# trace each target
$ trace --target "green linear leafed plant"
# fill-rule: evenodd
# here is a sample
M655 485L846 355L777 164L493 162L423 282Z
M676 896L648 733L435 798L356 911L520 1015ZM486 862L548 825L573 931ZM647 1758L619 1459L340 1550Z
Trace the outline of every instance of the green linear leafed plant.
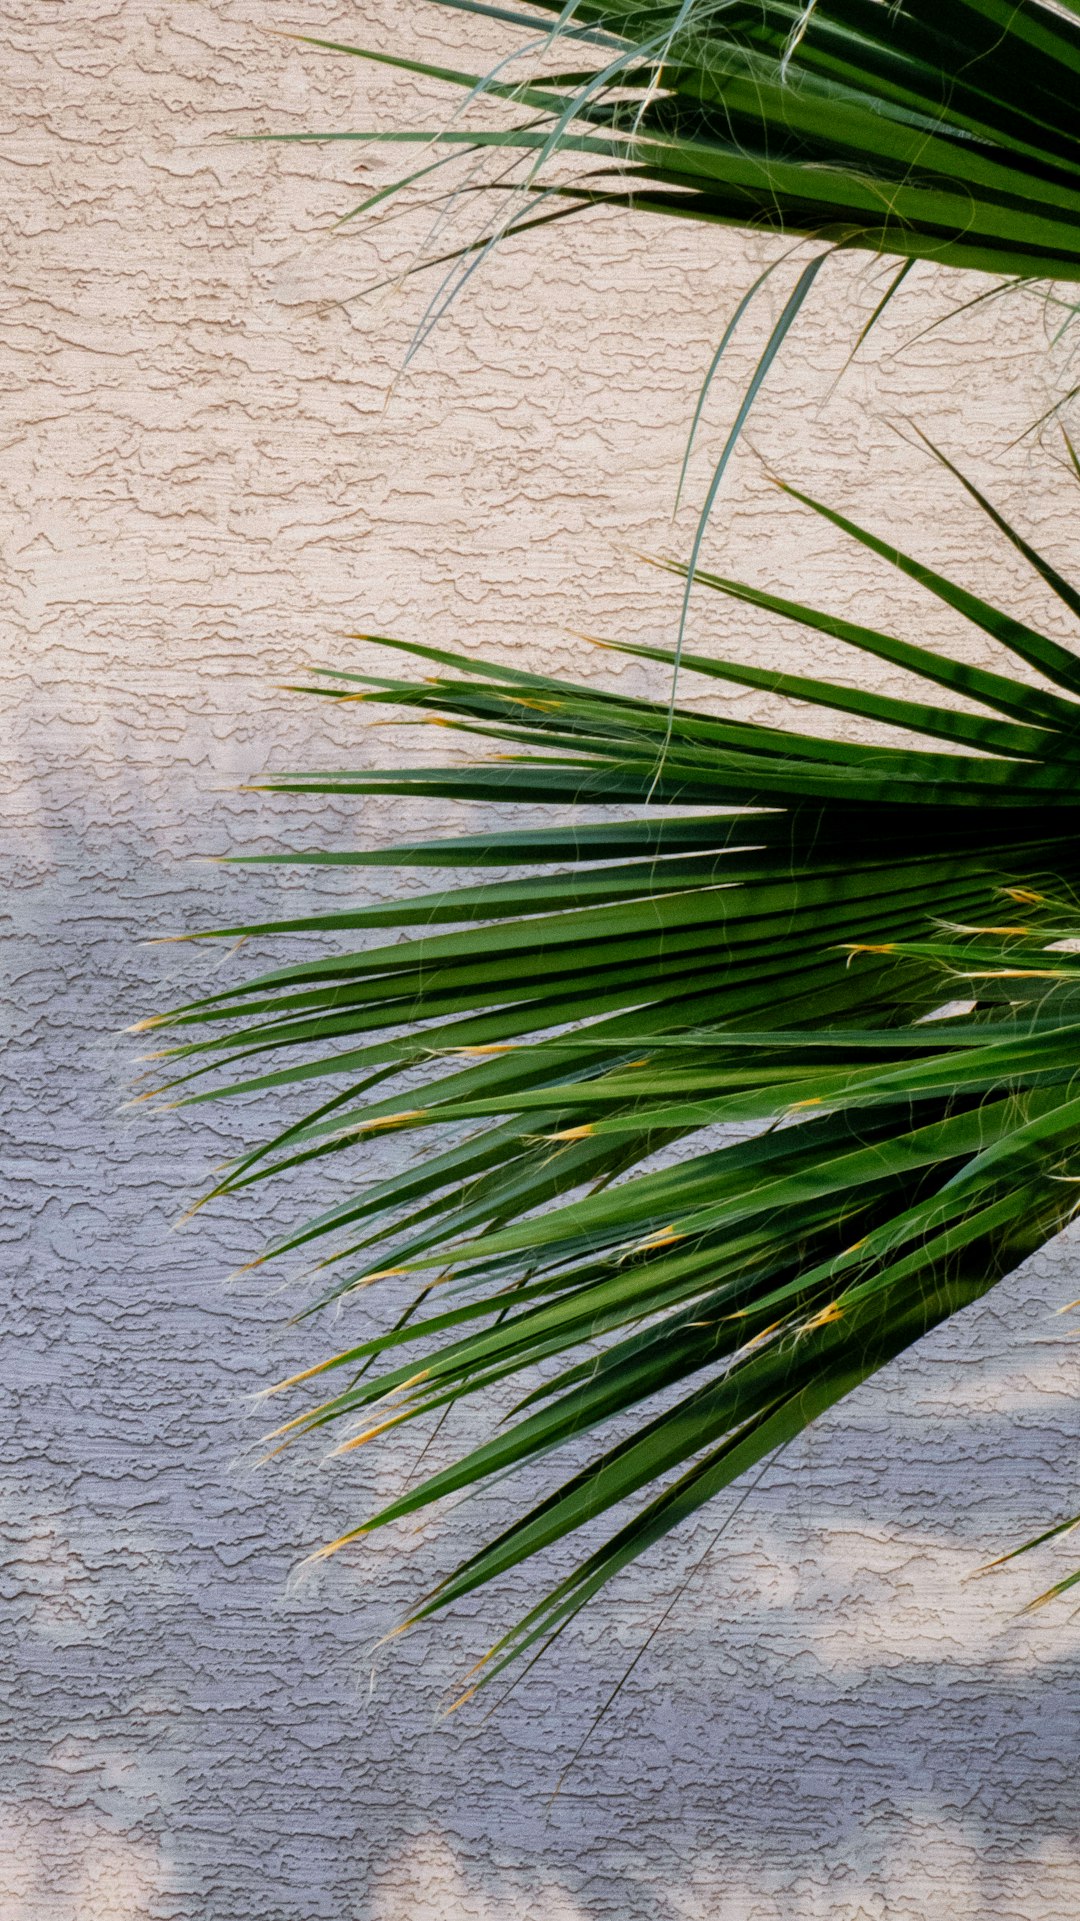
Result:
M1080 279L1080 0L747 0L528 0L508 7L479 0L429 0L461 28L468 67L437 65L399 44L390 51L301 35L306 44L443 83L463 96L449 125L356 128L257 138L424 145L424 161L366 196L344 220L435 202L436 221L406 272L443 267L408 353L413 355L498 240L600 206L734 226L788 238L745 292L721 332L691 424L679 495L708 392L732 337L766 281L800 252L804 257L737 411L706 493L688 561L693 576L716 494L759 391L830 253L839 248L868 251L900 262L855 343L861 344L918 260L996 276L962 305L974 305L1017 287L1033 287L1062 315L1059 336L1077 312L1071 285ZM454 214L477 196L504 209L457 232ZM485 69L495 22L507 37L502 56ZM1030 425L1030 433L1080 392L1075 384ZM680 652L688 613L689 582L679 627Z
M800 493L797 499L1012 653L1017 672L993 672L743 584L702 574L704 587L822 634L922 681L921 696L902 698L685 652L681 668L709 685L760 688L792 704L790 724L772 727L642 698L491 664L420 642L379 641L423 670L421 679L328 666L310 690L337 701L418 712L495 745L491 757L431 766L270 776L265 790L314 795L401 795L529 808L596 803L603 819L408 843L387 851L333 850L256 857L359 870L378 864L457 873L391 902L212 930L218 938L325 935L325 954L279 966L144 1023L168 1034L168 1083L181 1101L311 1088L319 1103L234 1162L213 1192L228 1197L332 1155L341 1171L337 1202L267 1251L319 1255L324 1304L395 1297L396 1277L413 1277L413 1302L372 1339L355 1338L282 1387L306 1397L276 1431L275 1446L332 1426L346 1450L472 1396L515 1407L482 1442L355 1524L346 1541L515 1469L545 1474L546 1490L435 1587L412 1618L431 1614L538 1553L568 1544L549 1590L485 1658L483 1677L554 1634L622 1567L926 1332L982 1295L1069 1219L1080 1174L1080 913L1080 656ZM900 731L895 745L841 742L801 728L811 707ZM1077 620L1080 594L965 482L991 519ZM407 1170L380 1179L370 1163L380 1136L409 1130L424 1150ZM619 651L671 666L670 651L628 644Z
M528 225L595 202L783 233L1024 279L1080 280L1080 5L1077 0L683 0L537 0L503 7L478 0L430 0L460 23L465 68L436 65L398 47L389 51L302 36L310 43L450 84L467 94L451 125L357 129L290 137L421 143L443 150L363 202L360 213L417 184L430 196L434 175L458 162L456 192L486 187L511 191L511 210L502 225ZM478 27L489 49L494 21L507 32L506 52L493 68L475 51ZM498 171L476 172L486 155Z

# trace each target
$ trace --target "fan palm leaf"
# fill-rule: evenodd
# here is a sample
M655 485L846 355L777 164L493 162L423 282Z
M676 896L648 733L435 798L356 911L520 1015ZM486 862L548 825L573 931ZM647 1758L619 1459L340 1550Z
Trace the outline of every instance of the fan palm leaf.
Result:
M523 7L492 7L475 0L431 0L458 15L466 42L474 20L499 20L513 36L510 51L492 72L435 65L397 52L311 39L312 43L444 82L505 110L499 125L352 130L294 137L432 142L454 156L521 156L523 166L497 182L580 205L602 203L813 238L1022 279L1080 280L1080 138L1074 105L1080 77L1080 10L1073 0L909 0L894 6L875 0L753 0L531 0ZM409 171L396 185L430 181L438 161ZM573 69L551 71L552 48L572 54ZM516 202L511 223L554 217L524 213ZM389 186L364 202L365 210L394 193ZM574 156L570 169L551 171L558 156Z
M804 505L992 637L1017 668L996 673L748 585L701 573L702 587L814 630L922 680L922 697L905 698L684 652L680 672L709 685L764 688L791 704L791 724L774 726L493 664L426 643L383 639L385 669L323 668L309 690L325 698L425 716L498 745L493 757L454 764L270 775L258 785L284 794L413 796L505 806L596 803L627 817L355 849L250 857L358 870L378 864L433 870L437 884L398 899L209 930L207 937L326 936L326 954L276 967L142 1023L165 1035L168 1088L180 1103L295 1088L318 1103L228 1167L213 1192L220 1199L335 1155L341 1197L260 1256L317 1255L321 1306L415 1277L413 1306L281 1386L303 1400L274 1433L275 1447L333 1425L345 1451L462 1399L520 1389L515 1412L484 1442L357 1523L333 1548L463 1490L573 1449L571 1472L442 1581L414 1612L417 1619L589 1528L578 1559L486 1658L485 1675L558 1631L614 1573L935 1325L977 1299L1069 1219L1080 1162L1080 913L1080 656L803 494ZM898 746L829 740L801 726L817 707L900 729ZM381 1135L406 1131L431 1143L408 1171L372 1181L365 1174ZM1077 591L968 486L1073 616ZM672 666L672 652L630 643L618 650Z

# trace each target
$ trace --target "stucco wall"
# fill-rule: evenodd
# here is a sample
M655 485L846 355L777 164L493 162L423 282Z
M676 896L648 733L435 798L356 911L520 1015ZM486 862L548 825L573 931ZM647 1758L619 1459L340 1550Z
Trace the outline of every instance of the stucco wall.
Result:
M254 1205L168 1226L255 1116L228 1110L154 1120L121 1106L134 1064L125 1022L247 962L141 940L271 902L271 887L191 860L197 853L401 831L405 806L370 803L336 819L229 791L251 769L395 750L276 688L306 659L343 658L355 623L608 674L575 631L671 635L676 592L638 553L685 550L706 474L763 337L763 307L716 385L686 513L669 523L687 423L717 333L766 250L726 235L596 217L497 254L392 390L424 298L416 283L332 307L378 271L371 230L325 233L374 173L360 150L233 146L231 131L386 123L407 94L393 78L271 36L274 27L389 41L406 0L346 8L145 0L11 0L1 6L4 361L3 929L7 987L3 1487L0 1911L4 1921L466 1921L1072 1921L1080 1906L1076 1802L1076 1628L1065 1609L1015 1618L1051 1562L965 1585L979 1561L1065 1506L1075 1457L1075 1361L1050 1310L1077 1295L1075 1237L1055 1244L981 1306L864 1389L771 1471L680 1599L549 1807L558 1775L718 1522L720 1509L625 1576L491 1721L433 1718L499 1611L396 1644L368 1687L370 1644L498 1499L430 1528L427 1545L381 1542L304 1584L289 1580L302 1551L350 1522L413 1453L325 1467L314 1452L256 1471L251 1391L325 1350L329 1329L287 1325L293 1299L260 1277L224 1284L269 1223ZM1046 348L1057 320L1032 299L983 304L912 342L950 300L926 269L832 397L829 390L881 283L845 262L794 335L750 435L776 468L1068 631L1017 561L888 423L909 416L940 436L1075 571L1075 498L1051 433L1009 445L1068 379L1069 342ZM748 449L734 463L709 536L711 559L842 609L885 606L904 631L968 645L909 589L778 503ZM743 634L752 658L808 658L790 634L703 606L694 636Z

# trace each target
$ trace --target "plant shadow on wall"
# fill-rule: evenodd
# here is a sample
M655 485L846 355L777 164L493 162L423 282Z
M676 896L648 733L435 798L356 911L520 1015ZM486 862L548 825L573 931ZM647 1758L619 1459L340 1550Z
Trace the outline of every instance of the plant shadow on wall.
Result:
M466 880L382 904L215 929L208 937L327 936L327 952L264 973L144 1024L168 1033L173 1099L298 1088L316 1102L236 1161L213 1190L219 1200L333 1156L342 1176L337 1202L261 1256L316 1258L322 1307L411 1281L412 1297L375 1338L355 1340L282 1386L311 1398L274 1430L272 1448L330 1429L344 1453L471 1399L517 1390L515 1408L479 1446L421 1478L322 1552L467 1490L542 1465L546 1491L441 1581L409 1617L421 1620L567 1541L578 1556L480 1662L481 1683L549 1642L612 1577L933 1327L977 1299L1071 1218L1080 1171L1079 658L1054 640L800 492L800 505L988 636L1016 671L990 671L734 580L698 573L701 587L783 618L916 678L917 699L682 652L681 679L760 688L791 705L791 724L769 728L667 699L647 700L470 659L423 643L380 639L388 667L327 667L309 691L336 704L401 708L489 742L489 758L384 770L278 775L261 784L277 793L410 795L536 809L592 803L625 817L362 849L255 857L361 870L372 865L466 870ZM952 473L1075 621L1079 592L953 468ZM433 1143L408 1171L371 1179L370 1144L411 1131ZM799 725L814 707L888 730L891 744L833 740ZM606 642L672 676L674 650ZM574 1450L568 1479L551 1470L561 1448Z

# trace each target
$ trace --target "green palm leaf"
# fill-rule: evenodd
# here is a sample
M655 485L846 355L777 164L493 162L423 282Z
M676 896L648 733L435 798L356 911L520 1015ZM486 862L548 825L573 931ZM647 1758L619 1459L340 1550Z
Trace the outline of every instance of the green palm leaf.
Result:
M417 1298L376 1337L350 1343L283 1387L308 1396L275 1433L275 1445L337 1423L345 1448L511 1381L521 1383L517 1410L482 1444L354 1526L345 1541L585 1441L594 1451L435 1588L412 1618L428 1615L588 1527L608 1527L487 1658L485 1674L557 1632L617 1570L937 1323L974 1301L1069 1218L1080 1161L1080 955L1073 951L1080 869L1080 657L805 496L808 507L956 610L1024 665L1024 677L963 667L932 651L742 584L702 574L700 584L823 632L923 679L926 696L909 701L684 653L682 674L767 688L794 704L791 726L775 728L481 662L432 645L381 640L389 655L421 663L423 676L322 669L312 693L425 715L499 744L497 757L449 765L275 775L265 790L630 806L631 817L402 845L257 858L434 870L436 885L387 903L213 929L203 937L326 936L323 956L277 967L143 1023L167 1036L168 1087L181 1103L312 1085L318 1104L235 1161L213 1191L220 1198L337 1155L340 1198L260 1256L316 1253L324 1305L412 1274ZM798 717L821 706L905 729L904 746L838 744L801 729ZM430 1150L404 1175L370 1181L367 1162L384 1132L429 1132ZM1073 592L984 501L992 519L1070 606ZM624 648L671 665L671 652Z
M496 9L462 0L431 0L458 15L467 46L471 15L503 21L514 41L494 72L436 66L400 53L313 39L308 43L429 77L504 107L504 124L426 128L364 129L292 137L435 142L448 159L521 156L521 169L498 180L532 195L556 192L571 205L606 204L796 235L1024 279L1080 280L1080 143L1074 104L1080 76L1080 9L1039 0L910 0L895 6L876 0L770 0L720 5L704 0L532 0L523 8ZM552 48L572 53L573 70L550 72ZM504 225L531 221L516 199ZM402 187L429 175L427 166L403 176ZM558 156L574 156L571 167L551 171ZM363 204L367 210L394 190L385 188Z

